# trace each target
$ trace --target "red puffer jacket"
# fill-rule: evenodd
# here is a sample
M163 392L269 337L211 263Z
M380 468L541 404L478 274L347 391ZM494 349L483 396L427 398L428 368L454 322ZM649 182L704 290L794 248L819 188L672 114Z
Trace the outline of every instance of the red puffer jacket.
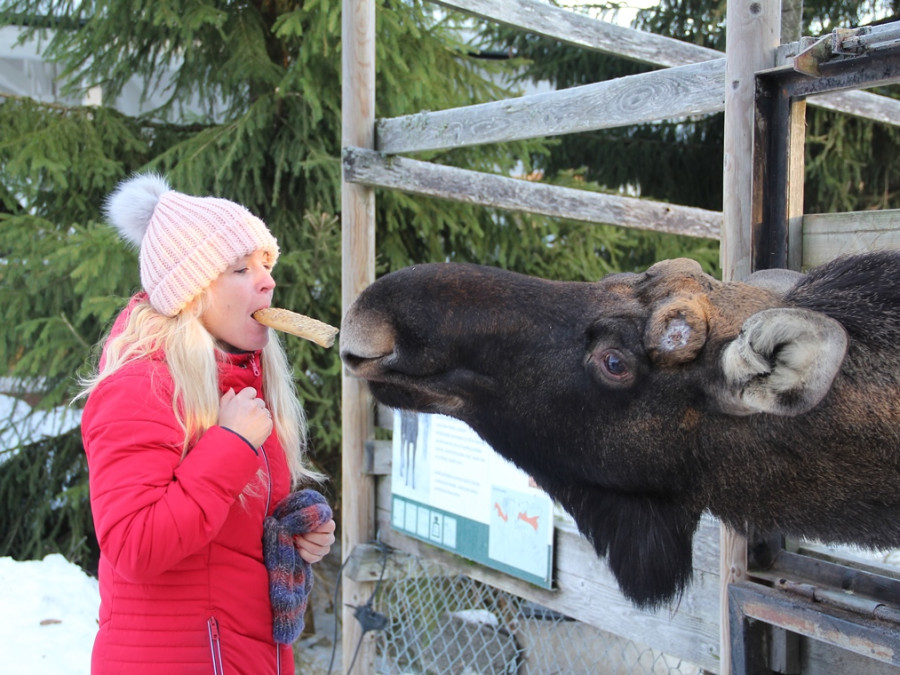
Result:
M122 673L180 675L293 674L293 649L274 643L267 577L262 550L263 520L290 491L289 473L282 449L274 432L256 453L240 436L218 426L207 430L181 461L183 433L171 408L173 383L161 355L128 365L101 383L90 395L82 419L82 435L88 460L93 518L101 552L99 575L101 600L99 628L92 655L92 674ZM263 392L258 353L230 355L220 368L220 392L252 386Z

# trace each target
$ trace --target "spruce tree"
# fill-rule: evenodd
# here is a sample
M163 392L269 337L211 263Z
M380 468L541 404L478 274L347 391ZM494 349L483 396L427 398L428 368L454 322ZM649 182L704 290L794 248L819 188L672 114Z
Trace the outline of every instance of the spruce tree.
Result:
M70 97L49 104L0 92L0 352L6 375L33 388L39 410L67 403L78 390L77 377L90 371L98 356L95 346L139 282L136 256L102 220L102 203L119 181L140 170L164 173L174 188L193 194L216 194L242 203L265 220L282 246L274 303L338 325L340 318L340 2L331 2L88 0L80 3L8 0L0 11L0 25L18 26L23 39L40 39L45 57L61 65L61 90ZM591 279L627 264L641 237L629 231L529 217L381 190L377 197L378 273L416 262L450 260L481 262L559 278ZM500 75L510 64L477 58L462 36L473 29L469 20L416 0L398 3L383 1L378 3L377 116L388 117L503 98L513 95ZM90 569L97 557L90 520L86 468L77 431L8 450L0 477L0 554L32 559L59 550ZM285 336L309 422L311 460L333 477L328 496L339 506L340 365L337 353ZM468 168L507 174L545 152L540 141L423 153L418 157ZM142 83L147 99L161 102L136 116L116 108L117 98L136 81ZM102 88L102 105L75 105L90 86Z

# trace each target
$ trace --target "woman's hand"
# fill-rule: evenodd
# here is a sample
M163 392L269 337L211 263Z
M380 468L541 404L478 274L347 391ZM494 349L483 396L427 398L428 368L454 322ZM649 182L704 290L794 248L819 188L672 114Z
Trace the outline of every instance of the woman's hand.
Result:
M320 561L328 554L335 539L334 531L337 528L333 519L324 523L316 530L294 536L294 544L302 559L309 563L315 563Z
M243 437L255 448L259 448L272 432L273 424L270 413L263 400L257 397L256 389L252 387L246 387L236 394L232 388L222 396L219 404L218 425L227 428Z

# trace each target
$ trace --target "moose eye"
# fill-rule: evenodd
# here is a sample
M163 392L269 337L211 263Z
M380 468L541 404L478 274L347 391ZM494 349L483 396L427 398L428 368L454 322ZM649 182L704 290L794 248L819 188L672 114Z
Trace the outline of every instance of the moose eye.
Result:
M628 371L627 366L619 356L609 351L603 358L603 366L609 375L616 378L621 378L627 375Z
M619 387L632 385L635 380L635 365L631 355L609 346L594 348L587 358L587 368L594 378L603 383Z

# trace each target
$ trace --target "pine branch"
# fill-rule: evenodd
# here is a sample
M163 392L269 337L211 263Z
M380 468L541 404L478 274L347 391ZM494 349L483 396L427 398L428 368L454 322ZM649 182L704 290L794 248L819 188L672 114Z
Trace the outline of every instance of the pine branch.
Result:
M85 349L90 349L90 345L78 332L69 320L65 313L60 312L60 318L81 347Z

